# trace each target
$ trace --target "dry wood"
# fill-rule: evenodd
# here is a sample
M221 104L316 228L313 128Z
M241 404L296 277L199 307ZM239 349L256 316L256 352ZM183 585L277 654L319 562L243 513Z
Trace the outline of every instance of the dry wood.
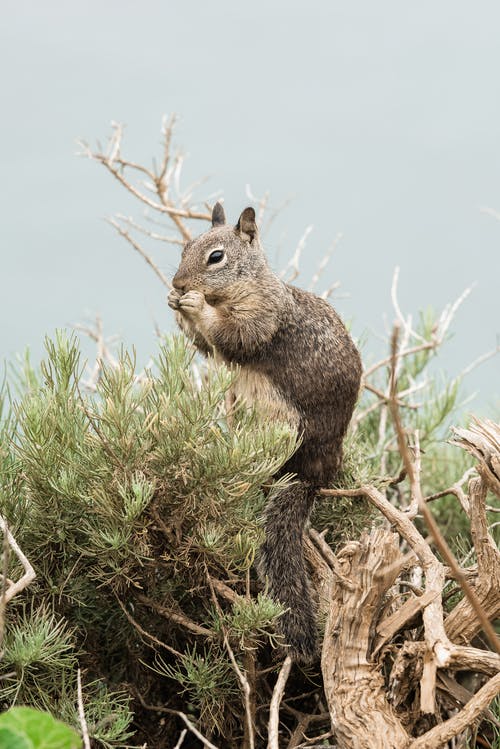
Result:
M136 594L137 600L155 611L162 616L180 625L195 634L211 638L214 637L214 631L200 625L190 619L184 614L178 611L174 611L167 607L161 605L142 594Z
M500 553L497 548L487 529L486 513L486 486L481 478L470 481L469 493L471 532L478 561L478 576L474 586L474 594L487 618L493 620L500 616ZM465 598L453 609L446 621L446 630L450 638L457 642L468 643L480 629L480 625L470 601Z
M270 711L268 727L268 749L279 749L279 709L286 684L292 665L291 656L287 656L284 661L279 673L273 692L270 707Z
M403 558L400 552L397 534L378 529L368 535L364 535L354 551L344 560L348 577L358 583L355 591L348 592L331 577L331 597L327 619L321 660L325 693L337 742L342 749L381 749L407 747L408 736L388 700L383 678L379 664L371 660L372 628L382 605L384 596L398 575Z
M488 530L486 515L486 487L494 488L500 428L488 421L485 430L477 422L473 432L475 453L481 462L477 470L482 478L470 480L468 497L462 487L470 472L452 487L462 492L461 504L470 517L472 535L478 561L473 593L475 605L466 596L448 616L445 624L442 601L445 576L453 576L463 587L463 579L471 579L470 571L462 570L453 557L451 571L439 561L428 542L412 523L411 512L402 511L393 506L379 489L369 485L351 490L322 490L325 495L366 496L399 533L417 557L424 575L418 589L422 594L403 603L379 622L381 598L386 589L373 571L381 567L386 571L392 570L391 560L387 556L389 541L385 539L373 544L369 555L371 574L368 576L359 551L353 553L352 542L337 555L336 568L346 580L360 582L355 590L342 587L338 576L323 568L315 578L329 578L330 599L322 662L323 676L335 737L341 749L389 747L411 747L440 749L446 741L460 734L486 711L490 702L500 693L499 675L500 657L497 653L469 646L470 641L489 619L500 616L500 555ZM415 739L409 738L419 712L401 713L402 706L420 685L420 711L433 713L436 709L436 685L455 709L471 695L452 677L453 670L487 674L492 677L454 716ZM399 446L409 470L412 501L418 495L420 509L425 500L420 496L418 448L412 458L405 440L400 439ZM421 610L424 623L425 641L407 641L399 646L395 644L395 634L408 626ZM376 655L392 647L395 653L391 677L391 704ZM367 607L363 594L367 579L373 595L378 595L379 609ZM377 632L374 644L367 641L366 632ZM327 553L320 558L327 567L332 563ZM469 430L465 448L471 450L472 438ZM315 566L314 557L308 554L309 561Z
M433 599L437 595L436 591L428 591L417 597L415 596L409 599L398 609L393 613L383 619L378 625L376 630L378 637L376 641L375 652L379 651L384 645L392 639L397 632L408 626L418 613L420 613Z
M82 736L85 749L91 749L90 741L85 713L84 709L82 688L81 679L81 671L78 667L77 674L77 694L78 710L79 720L82 732Z
M2 598L3 606L9 603L12 599L15 596L27 587L36 577L35 571L29 561L20 548L10 531L4 518L0 515L0 527L9 546L14 552L24 569L24 575L16 582L8 581L4 578ZM7 583L8 587L4 584Z
M498 674L485 684L463 708L456 715L433 728L428 731L422 736L416 739L408 745L408 749L439 749L444 746L447 741L464 731L467 727L471 726L492 701L496 697L500 694L500 674Z

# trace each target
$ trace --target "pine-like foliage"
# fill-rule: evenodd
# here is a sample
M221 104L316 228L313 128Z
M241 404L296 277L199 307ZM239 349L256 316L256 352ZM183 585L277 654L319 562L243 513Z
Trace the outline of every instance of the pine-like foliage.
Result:
M191 369L192 354L181 337L162 342L153 371L138 377L133 357L122 351L118 367L104 369L94 393L89 394L80 387L81 364L76 340L61 333L46 342L47 354L38 377L28 366L22 378L20 399L9 409L8 392L4 391L1 449L0 508L17 540L35 568L38 577L28 591L9 606L0 671L1 708L20 703L41 707L77 725L75 702L77 665L86 670L85 700L89 731L98 746L124 746L133 733L131 700L153 702L190 710L208 733L226 734L239 718L242 703L222 632L228 633L238 658L273 637L273 623L280 610L263 592L254 598L249 573L262 537L260 517L272 476L296 448L296 435L286 426L265 423L254 413L236 405L228 428L224 399L235 375L226 369L209 367L200 380ZM229 586L235 599L219 606L212 586Z

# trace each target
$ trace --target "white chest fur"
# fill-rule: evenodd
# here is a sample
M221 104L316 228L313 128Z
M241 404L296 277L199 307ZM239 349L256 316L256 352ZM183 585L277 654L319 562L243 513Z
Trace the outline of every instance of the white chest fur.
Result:
M242 367L233 386L233 392L236 398L244 400L250 406L255 406L267 419L288 423L297 429L299 425L299 415L295 409L287 403L268 377L247 367Z

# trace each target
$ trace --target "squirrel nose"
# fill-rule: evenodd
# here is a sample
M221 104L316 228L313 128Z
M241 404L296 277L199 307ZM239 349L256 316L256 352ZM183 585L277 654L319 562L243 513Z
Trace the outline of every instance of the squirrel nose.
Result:
M178 271L174 276L172 280L172 284L175 289L182 293L186 291L187 280L186 276L184 276Z

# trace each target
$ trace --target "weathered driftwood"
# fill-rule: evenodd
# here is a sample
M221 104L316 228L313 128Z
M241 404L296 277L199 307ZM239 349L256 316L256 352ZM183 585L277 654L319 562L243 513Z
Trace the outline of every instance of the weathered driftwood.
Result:
M337 742L347 749L381 749L405 747L408 742L408 736L389 702L382 673L377 662L372 662L370 656L374 634L373 626L378 617L385 595L399 574L404 558L399 549L398 535L378 528L369 535L365 534L358 544L351 543L339 558L342 565L342 572L356 584L355 590L348 590L332 576L330 580L330 600L321 659L325 693Z
M490 703L500 692L500 655L486 648L471 647L471 641L482 629L476 604L465 596L445 618L443 607L444 578L451 573L437 557L428 541L416 528L410 514L394 507L381 491L370 485L344 494L364 494L388 520L386 528L376 528L356 542L350 542L335 557L316 532L306 541L306 553L314 571L320 606L326 618L321 664L334 741L340 749L437 749L484 717ZM487 489L500 494L500 428L491 422L477 423L463 434L456 430L454 442L474 454L479 461L479 478L472 479L462 505L469 516L473 541L477 557L477 567L466 575L485 616L491 620L500 616L500 554L488 530L486 511ZM478 675L470 692L455 677L456 673L466 671ZM405 585L411 566L422 570L421 586ZM335 495L341 491L329 490L323 493ZM400 551L401 545L410 553L405 555ZM464 576L460 570L459 583Z

